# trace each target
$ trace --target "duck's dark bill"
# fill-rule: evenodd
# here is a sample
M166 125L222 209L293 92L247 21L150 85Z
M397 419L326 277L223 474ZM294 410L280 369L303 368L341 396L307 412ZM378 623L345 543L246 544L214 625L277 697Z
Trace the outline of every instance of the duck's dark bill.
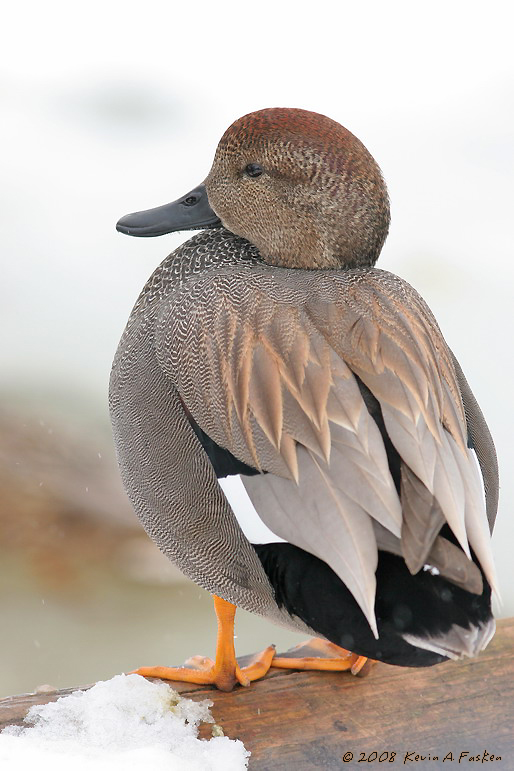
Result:
M203 229L221 227L222 223L209 204L205 185L202 184L175 201L165 205L151 209L126 215L117 222L116 229L120 232L128 235L142 237L151 237L163 235L175 231Z

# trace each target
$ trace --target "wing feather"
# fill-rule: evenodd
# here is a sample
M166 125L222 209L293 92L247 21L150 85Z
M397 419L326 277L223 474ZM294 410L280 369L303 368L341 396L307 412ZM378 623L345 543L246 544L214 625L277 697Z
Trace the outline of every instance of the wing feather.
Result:
M486 497L486 508L491 534L493 530L498 506L499 490L499 480L498 463L494 443L490 432L481 410L464 375L459 363L451 351L450 351L463 401L467 424L469 441L471 445L475 448L483 479Z
M435 540L444 522L444 516L437 501L428 489L408 466L401 462L401 496L403 515L401 538L401 552L411 573L416 574L426 562Z
M276 449L280 451L283 423L282 381L278 365L274 358L261 343L254 347L248 397L253 417Z

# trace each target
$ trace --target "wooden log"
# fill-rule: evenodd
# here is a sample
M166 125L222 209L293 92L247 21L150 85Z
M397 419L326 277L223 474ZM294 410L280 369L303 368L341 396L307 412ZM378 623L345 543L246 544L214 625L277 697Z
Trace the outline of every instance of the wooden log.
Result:
M238 687L231 693L223 693L209 687L180 683L171 683L176 690L194 699L211 699L213 716L230 738L240 738L251 753L250 771L278 771L377 767L388 768L415 764L415 769L477 768L466 764L472 759L495 763L494 767L512 771L514 763L514 619L499 621L496 637L477 659L445 663L428 669L409 669L377 664L367 679L357 678L347 673L307 672L276 670L247 688ZM0 728L21 722L30 705L50 702L77 689L67 689L51 693L27 694L0 700Z

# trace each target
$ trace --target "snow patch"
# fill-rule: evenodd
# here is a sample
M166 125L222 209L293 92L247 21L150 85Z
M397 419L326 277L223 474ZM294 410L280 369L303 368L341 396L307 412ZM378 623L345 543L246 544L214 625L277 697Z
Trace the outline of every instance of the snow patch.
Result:
M207 701L197 702L184 698L164 683L149 682L139 675L117 675L109 681L100 681L88 691L77 691L52 703L31 707L25 719L27 726L10 726L0 734L0 767L14 771L24 771L29 768L48 769L55 771L142 771L234 771L247 768L249 753L241 742L219 735L207 741L198 739L198 728L201 722L215 723L209 709L213 702Z

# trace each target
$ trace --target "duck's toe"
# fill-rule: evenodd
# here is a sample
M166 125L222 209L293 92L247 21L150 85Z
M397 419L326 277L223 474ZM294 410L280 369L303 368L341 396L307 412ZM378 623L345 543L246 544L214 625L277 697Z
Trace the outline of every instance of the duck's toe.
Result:
M270 645L260 653L255 654L249 664L241 668L237 661L224 662L216 666L216 662L209 658L199 655L194 656L188 659L185 663L185 667L195 670L199 670L205 672L211 672L218 681L228 682L232 679L242 685L247 686L252 682L263 677L269 670L276 650L274 645ZM217 681L213 681L213 684L218 685Z
M275 646L268 646L265 650L255 656L249 665L241 668L236 660L231 657L226 659L222 657L216 661L200 655L193 656L186 661L184 667L170 667L162 666L142 667L130 673L148 677L154 677L167 680L215 686L221 691L231 691L237 683L243 686L247 686L253 681L263 677L269 671L275 652Z
M354 675L363 677L370 673L374 660L355 654L328 641L318 638L312 638L287 651L287 656L276 656L272 662L272 667L288 669L328 671L344 671L349 670Z

